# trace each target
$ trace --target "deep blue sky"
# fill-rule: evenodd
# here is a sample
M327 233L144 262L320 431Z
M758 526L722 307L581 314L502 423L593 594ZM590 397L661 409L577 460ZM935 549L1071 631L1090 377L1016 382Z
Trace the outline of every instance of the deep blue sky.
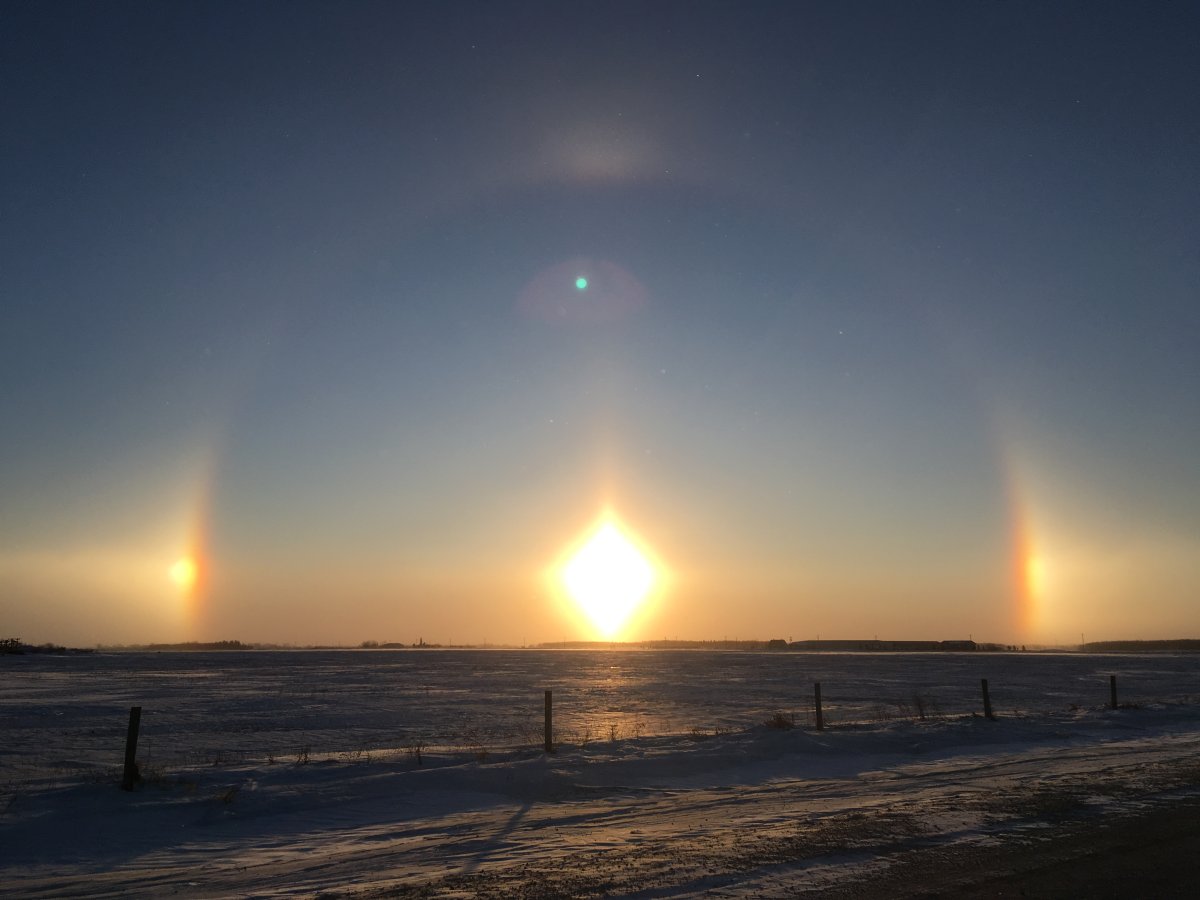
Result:
M546 584L545 569L608 506L662 564L664 588L629 637L893 636L1039 641L1194 634L1200 577L1200 118L1196 7L1186 4L741 4L6 3L0 10L0 167L0 630L30 639L92 642L157 639L538 641L582 634ZM179 557L195 559L201 578L182 592L165 574Z

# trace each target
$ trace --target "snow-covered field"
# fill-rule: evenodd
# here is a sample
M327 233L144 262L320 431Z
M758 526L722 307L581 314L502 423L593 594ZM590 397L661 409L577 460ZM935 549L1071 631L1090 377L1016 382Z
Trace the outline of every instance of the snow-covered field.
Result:
M1187 656L754 654L671 652L411 652L156 654L0 658L0 883L9 894L54 896L115 894L229 896L358 892L389 895L600 896L766 896L833 889L892 865L913 848L1037 840L1066 817L1118 814L1200 793L1200 658ZM117 788L128 706L145 708L139 757L146 780L132 793ZM558 753L541 753L542 689L554 689ZM821 680L829 727L820 733L809 725L812 681ZM980 718L979 678L988 677L998 720ZM1123 709L1107 709L1109 673L1118 673ZM761 724L776 713L794 717L799 727L785 731Z

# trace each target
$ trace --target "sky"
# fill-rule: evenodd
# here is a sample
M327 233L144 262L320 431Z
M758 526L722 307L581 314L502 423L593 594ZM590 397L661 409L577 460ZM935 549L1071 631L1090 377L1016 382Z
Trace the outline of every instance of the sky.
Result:
M1193 4L1059 3L7 3L0 17L0 637L81 645L223 639L302 644L377 641L521 644L576 639L961 639L1037 644L1200 636L1200 62L1194 44L1200 13ZM631 543L650 587L617 628L597 628L563 578L574 550L607 526Z

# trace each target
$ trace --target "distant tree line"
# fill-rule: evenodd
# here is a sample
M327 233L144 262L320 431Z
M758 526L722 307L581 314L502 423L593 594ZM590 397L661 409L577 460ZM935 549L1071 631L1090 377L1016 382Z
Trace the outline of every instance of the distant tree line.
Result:
M243 643L237 640L224 640L209 642L190 642L155 644L144 645L143 649L154 651L226 651L249 650L258 649L255 645Z
M70 648L50 643L35 645L24 644L19 638L8 638L0 640L0 655L41 654L75 654L96 652L92 649Z

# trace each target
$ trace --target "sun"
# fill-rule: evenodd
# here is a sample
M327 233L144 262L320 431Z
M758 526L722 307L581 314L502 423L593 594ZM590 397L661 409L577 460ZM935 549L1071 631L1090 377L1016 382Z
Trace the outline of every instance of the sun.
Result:
M614 522L604 520L562 567L560 577L567 592L602 637L611 638L618 632L645 599L655 582L655 570L648 559Z
M195 561L187 556L176 561L168 570L168 576L173 583L182 590L187 591L195 584L197 573L197 567Z

